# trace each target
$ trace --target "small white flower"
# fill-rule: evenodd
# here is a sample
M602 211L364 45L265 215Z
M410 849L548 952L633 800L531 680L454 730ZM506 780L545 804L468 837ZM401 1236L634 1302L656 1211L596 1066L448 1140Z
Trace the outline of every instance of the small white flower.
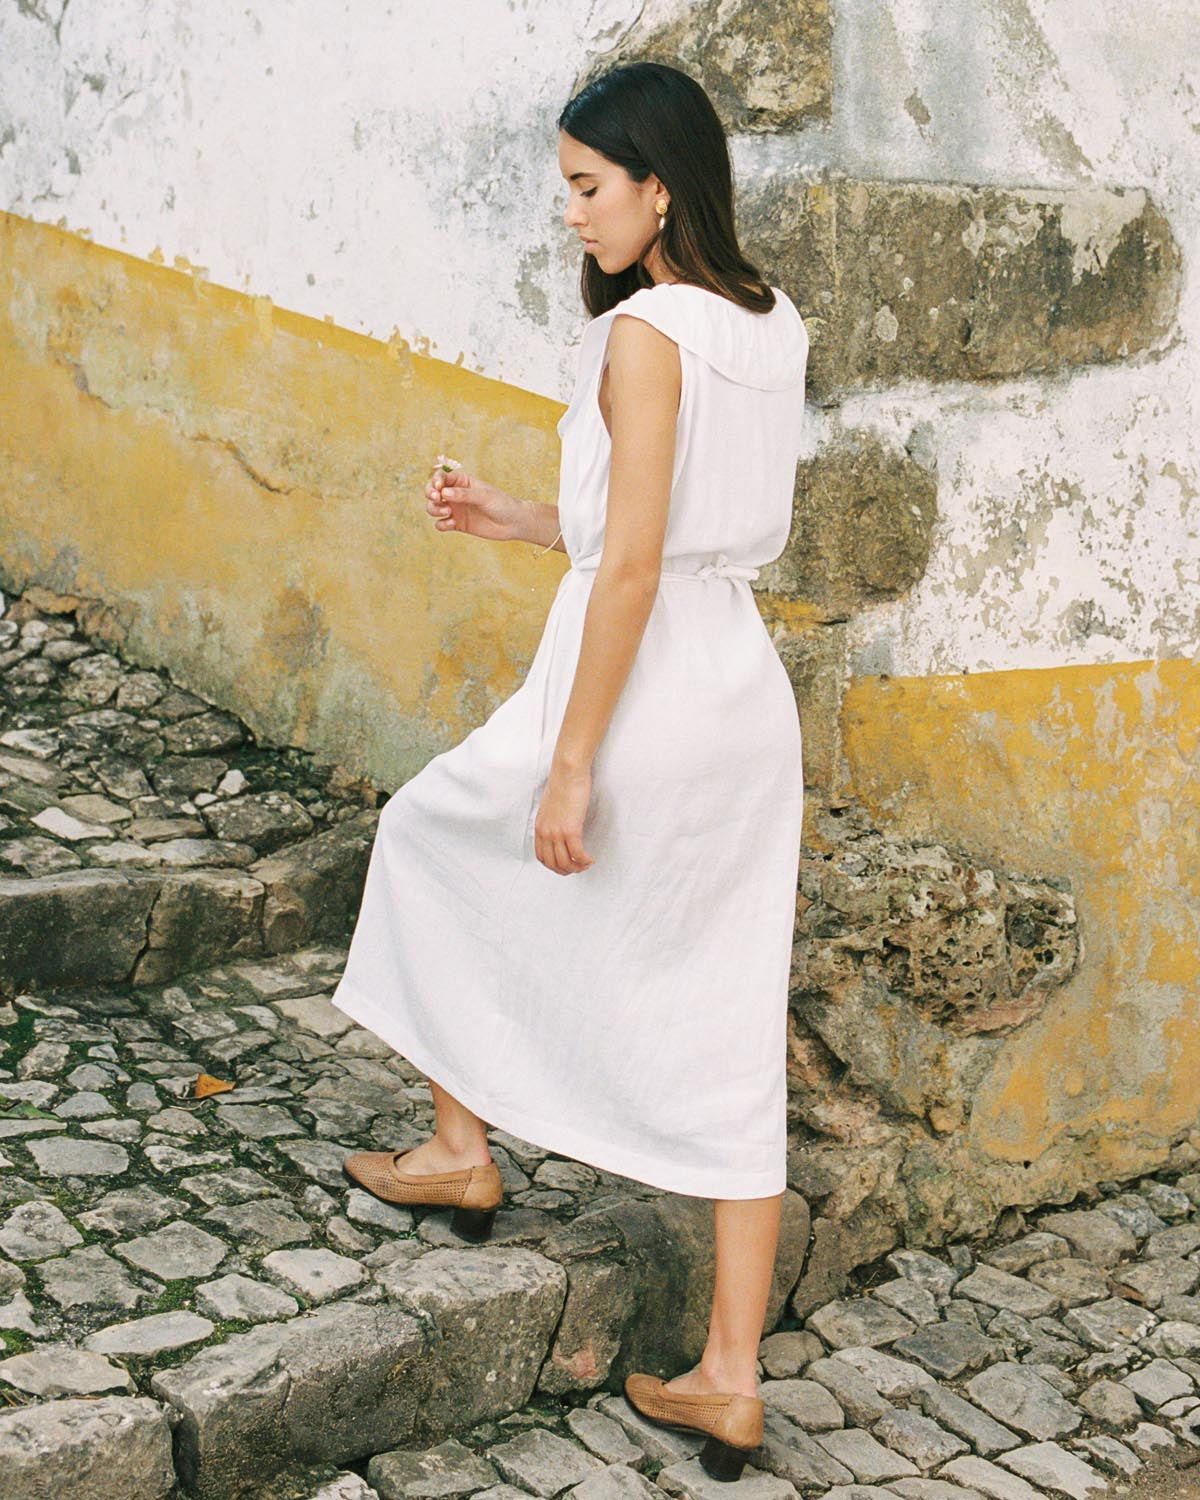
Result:
M441 467L446 472L463 468L460 462L443 454L439 453L436 458L435 463L437 467Z

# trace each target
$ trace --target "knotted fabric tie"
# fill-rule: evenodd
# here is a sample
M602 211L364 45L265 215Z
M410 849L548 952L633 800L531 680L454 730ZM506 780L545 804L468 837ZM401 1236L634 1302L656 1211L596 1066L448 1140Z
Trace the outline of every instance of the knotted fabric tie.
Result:
M704 578L716 577L753 580L759 576L759 568L741 566L730 562L725 554L721 552L715 562L703 565L696 573L678 572L663 572L662 577L683 578Z

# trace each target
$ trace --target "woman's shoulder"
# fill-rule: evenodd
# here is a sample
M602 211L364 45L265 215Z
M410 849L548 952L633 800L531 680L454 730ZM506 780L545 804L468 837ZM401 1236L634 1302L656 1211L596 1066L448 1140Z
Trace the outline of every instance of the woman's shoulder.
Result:
M770 311L759 312L707 287L684 281L665 281L637 289L608 311L607 318L626 313L650 323L676 343L694 353L717 372L736 383L767 389L791 388L804 383L809 338L798 310L780 287L770 287L776 298Z

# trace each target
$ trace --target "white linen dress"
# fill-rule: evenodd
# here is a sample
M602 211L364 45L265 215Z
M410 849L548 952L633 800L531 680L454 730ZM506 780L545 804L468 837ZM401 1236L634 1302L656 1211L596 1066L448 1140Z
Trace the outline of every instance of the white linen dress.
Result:
M715 1198L759 1198L786 1188L786 1017L803 805L800 723L792 685L760 615L748 580L782 551L790 532L796 464L801 449L808 336L798 310L778 287L773 310L757 314L701 287L666 282L638 290L584 328L574 398L557 426L562 441L559 512L571 568L563 574L525 681L486 721L404 783L382 808L353 939L333 1005L370 1030L483 1119L525 1141L668 1191ZM631 671L596 755L582 842L595 863L567 877L548 870L534 855L534 824L576 668L588 601L603 543L611 443L597 400L611 325L623 313L646 320L679 344L683 380L661 583Z

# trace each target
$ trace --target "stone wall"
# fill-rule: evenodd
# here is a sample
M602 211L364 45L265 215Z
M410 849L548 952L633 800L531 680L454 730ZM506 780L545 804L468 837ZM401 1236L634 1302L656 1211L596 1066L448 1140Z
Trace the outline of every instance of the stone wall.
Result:
M439 450L530 498L554 498L555 422L575 371L577 245L562 223L553 118L592 72L633 56L666 58L701 78L730 129L746 248L802 308L810 334L809 432L788 548L759 580L759 604L798 692L809 799L793 994L794 1185L816 1205L814 1263L832 1274L903 1236L933 1240L1097 1180L1154 1169L1196 1124L1200 1085L1200 797L1196 291L1187 274L1200 246L1194 41L1183 0L1138 13L1113 1L1036 17L1023 0L770 4L611 0L589 9L586 35L567 4L522 23L485 0L467 0L453 31L414 4L311 19L300 34L271 12L217 4L175 21L120 0L98 12L55 5L9 8L0 25L0 340L0 585L40 585L93 600L115 645L239 714L262 737L301 745L392 787L481 721L520 683L564 561L430 532L420 484Z

